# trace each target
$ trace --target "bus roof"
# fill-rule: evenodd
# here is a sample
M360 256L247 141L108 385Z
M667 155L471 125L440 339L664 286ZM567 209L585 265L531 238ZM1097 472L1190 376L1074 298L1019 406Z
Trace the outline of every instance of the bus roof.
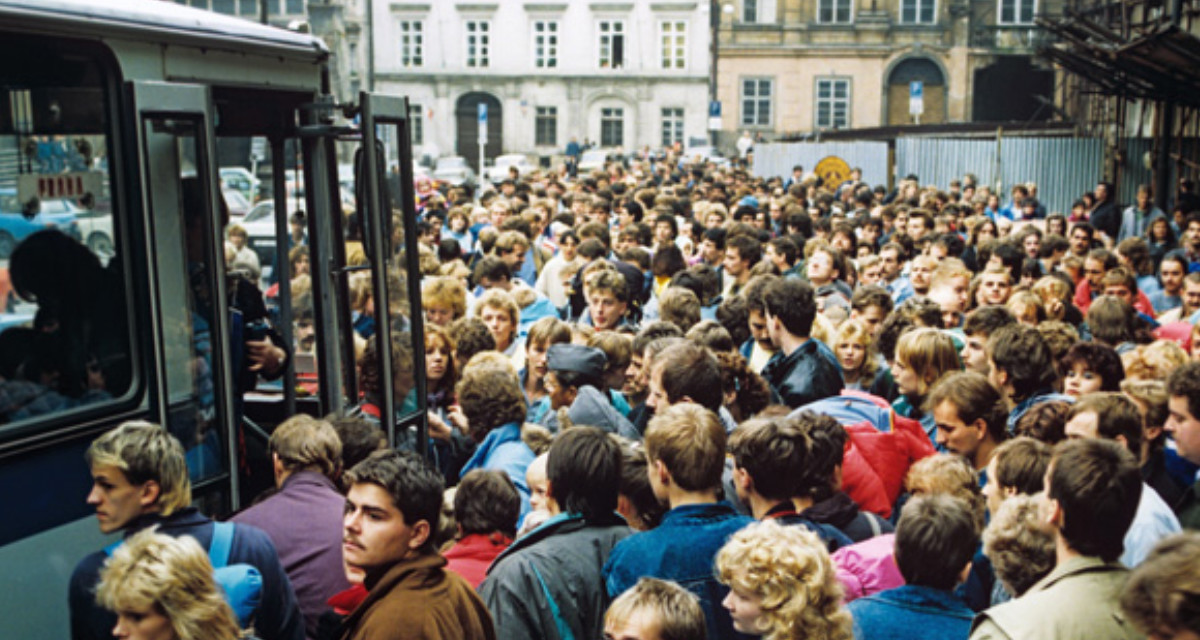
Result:
M63 31L116 36L131 36L141 39L241 50L247 47L269 49L278 53L320 59L327 57L330 51L318 37L261 24L245 19L181 5L173 0L0 0L0 24L11 26L17 21Z

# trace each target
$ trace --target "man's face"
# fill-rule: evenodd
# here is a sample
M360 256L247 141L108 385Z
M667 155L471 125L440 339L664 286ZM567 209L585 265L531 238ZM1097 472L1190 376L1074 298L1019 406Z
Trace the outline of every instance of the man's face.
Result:
M1137 206L1140 211L1148 211L1150 207L1151 198L1149 193L1139 190L1136 196Z
M625 620L606 619L604 629L603 640L662 640L658 630L662 624L656 617L653 611L648 607L634 609Z
M547 374L548 370L547 366L548 360L547 356L548 346L545 342L539 343L528 341L526 344L526 363L529 370L536 378L542 378Z
M988 376L989 382L1005 396L1008 396L1007 381L1007 373L997 367L993 359L989 356L987 359L988 369Z
M987 465L986 474L989 481L982 487L982 492L986 500L989 513L994 517L1003 502L1005 495L997 479L997 456L992 456Z
M877 305L871 305L866 307L860 312L857 310L851 310L850 318L860 322L870 333L873 338L877 338L883 322L887 315L884 309Z
M506 310L486 306L481 313L481 319L487 327L497 344L497 348L501 351L509 346L514 336L515 328L511 317Z
M564 407L568 407L573 403L574 397L570 389L563 386L559 381L555 372L551 370L546 376L544 380L544 385L551 404L551 409L556 410Z
M1083 229L1076 229L1070 233L1070 245L1072 253L1080 256L1084 255L1089 251L1091 244L1091 236Z
M1200 222L1188 222L1184 235L1185 243L1194 250L1200 247Z
M995 305L1001 305L1005 303L1009 296L1011 289L1006 275L997 273L984 273L980 287L980 292L986 304Z
M764 249L764 257L782 271L786 271L790 266L786 262L785 256L778 253L773 245L767 244Z
M833 265L833 260L829 254L822 252L816 252L808 261L806 267L808 278L815 286L820 286L831 282L836 276L836 272Z
M883 269L883 276L889 282L896 279L901 271L901 265L898 253L893 249L881 252L881 262Z
M635 237L622 235L618 239L615 247L618 254L622 254L631 248L637 246Z
M750 311L748 314L748 324L751 335L756 342L763 348L770 350L774 349L770 339L767 322L763 311Z
M657 242L661 244L666 244L672 242L674 234L671 225L665 222L660 222L655 224L655 237Z
M1108 191L1106 186L1102 184L1098 184L1094 191L1094 195L1097 201L1104 202L1107 198Z
M923 217L914 217L908 219L905 227L910 237L914 240L919 240L926 234L925 221Z
M391 565L415 554L427 537L429 524L424 521L418 521L411 526L405 523L403 515L396 506L391 495L379 485L372 483L355 483L347 494L343 520L343 558L348 571L369 571Z
M630 363L625 372L625 379L622 391L627 397L632 396L639 396L646 392L647 384L643 374L643 355L639 353L632 353Z
M1185 308L1185 316L1190 314L1200 309L1200 283L1194 283L1185 280L1183 301Z
M724 256L724 252L713 240L705 238L701 243L702 259L710 265L716 266L720 264Z
M493 206L490 211L492 226L498 230L511 214L511 212L507 207L501 206Z
M910 279L915 291L922 294L928 292L930 286L933 269L930 265L922 260L918 260L913 262L910 272Z
M706 228L715 228L723 226L724 218L718 213L712 213L706 216L705 222Z
M943 401L936 406L933 413L937 428L937 443L943 446L951 453L965 457L974 467L977 463L975 459L980 444L987 436L986 427L981 419L970 425L966 424L960 417L956 406L948 401Z
M723 264L725 271L734 277L738 277L746 270L747 266L741 257L738 249L734 247L727 247L725 253Z
M1106 272L1103 263L1097 260L1091 259L1085 259L1084 266L1085 277L1092 289L1099 289L1101 279Z
M1132 307L1134 302L1132 293L1126 285L1121 284L1105 286L1104 295L1113 296L1118 298Z
M860 283L862 286L880 284L882 277L882 265L878 263L868 268L863 270L860 275Z
M1037 235L1031 233L1024 238L1023 245L1025 253L1028 258L1037 259L1040 248L1040 240Z
M627 303L619 300L611 291L600 290L588 293L587 297L589 312L594 327L598 330L606 330L615 328L624 316L627 309Z
M499 256L509 267L511 272L515 274L522 268L525 257L525 253L527 248L520 245L516 245L507 252L500 252Z
M1069 420L1065 427L1065 434L1070 439L1087 439L1099 437L1098 428L1098 416L1096 412L1089 411L1077 415Z
M662 366L653 368L649 376L648 393L646 400L646 406L656 411L667 408L671 404L668 399L663 388L662 381Z
M92 468L93 486L87 497L87 504L94 506L99 527L102 533L108 534L123 529L134 519L151 509L157 497L156 485L152 486L152 482L140 485L130 484L123 471L116 467L100 465Z
M986 350L988 336L980 333L965 335L964 345L959 353L966 370L988 375L989 371L989 363Z
M1169 413L1165 428L1173 436L1180 456L1196 464L1200 464L1200 418L1191 414L1187 396L1170 395L1168 403L1168 409Z
M831 245L844 253L842 254L852 255L854 244L853 240L844 233L835 233L832 238Z
M1164 260L1161 265L1161 279L1163 287L1166 292L1178 295L1182 287L1184 278L1186 274L1182 265L1177 260Z
M929 292L930 299L939 306L942 313L942 324L943 328L951 329L956 328L961 324L963 305L962 300L952 287L943 284Z
M861 227L860 240L865 244L874 246L880 235L880 228L875 224L869 224Z

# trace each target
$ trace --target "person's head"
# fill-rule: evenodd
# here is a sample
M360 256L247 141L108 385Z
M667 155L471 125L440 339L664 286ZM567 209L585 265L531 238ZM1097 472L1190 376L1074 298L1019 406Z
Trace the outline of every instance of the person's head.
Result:
M808 258L806 264L807 277L814 286L821 286L842 278L842 259L841 252L836 249L826 245L820 245Z
M457 522L460 537L476 534L487 535L498 532L510 538L515 538L521 505L520 495L514 483L505 473L498 471L475 469L463 476L454 494L454 515Z
M1002 268L989 267L979 276L980 280L978 295L982 303L988 305L1004 305L1012 291L1012 278L1011 273L1008 269Z
M839 326L831 345L844 374L848 376L853 375L858 379L866 381L873 380L877 367L877 361L874 356L873 345L873 337L864 324L855 320L848 320Z
M1114 254L1104 249L1094 249L1089 251L1084 260L1084 275L1090 286L1093 291L1099 291L1102 287L1101 279L1106 272L1118 266L1118 261Z
M727 238L725 258L723 264L725 270L729 275L741 280L749 275L749 271L762 257L761 243L756 239L747 235L736 235Z
M851 306L850 319L859 321L869 332L875 338L884 320L894 307L893 299L884 287L876 285L871 286L861 286L855 290L850 302Z
M274 471L277 485L294 472L307 471L319 473L335 481L341 469L342 444L332 425L325 421L314 418L306 414L298 414L280 424L271 434L268 445L274 462Z
M149 513L171 514L191 504L191 487L183 448L179 441L161 426L142 421L129 421L93 440L85 455L94 481L86 503L95 507L101 533L112 533L124 528L141 515Z
M1190 273L1184 277L1183 292L1182 298L1183 306L1183 315L1188 316L1196 311L1200 310L1200 272Z
M474 310L475 316L483 321L495 341L497 350L504 351L511 345L516 338L520 320L520 311L516 302L508 292L494 288L486 291L477 301Z
M971 507L966 501L944 494L931 494L914 497L905 504L896 527L894 559L906 584L950 592L963 579L976 547L980 535Z
M708 350L688 341L682 341L668 347L655 357L650 369L648 405L657 412L669 406L681 403L695 403L715 412L720 408L723 399L719 363L714 355Z
M1183 289L1184 282L1189 266L1187 259L1181 254L1171 254L1163 258L1160 267L1160 279L1164 291L1172 295L1180 295Z
M469 435L481 442L491 430L507 424L524 422L526 414L525 398L517 377L510 367L499 367L488 364L477 366L473 363L469 363L456 387L456 395L469 425Z
M1016 323L1016 319L1008 309L999 305L991 305L977 308L966 316L963 327L964 345L960 352L960 356L966 369L984 374L988 373L987 343L990 336L1002 327Z
M770 503L786 502L801 495L800 484L803 476L812 472L807 463L812 459L812 442L808 434L807 423L816 417L807 412L796 418L785 417L744 421L729 438L729 450L734 462L733 481L739 497L745 503L750 495L756 495Z
M977 469L986 464L993 448L1007 437L1006 424L1007 410L1000 394L988 381L984 375L969 371L956 371L945 376L934 385L925 399L925 409L933 415L937 425L937 442L952 453L963 456Z
M802 527L782 526L771 520L751 524L734 534L716 555L717 579L731 590L721 604L730 612L734 628L739 632L764 636L770 640L783 640L787 638L847 638L851 636L851 618L841 605L843 591L825 546L815 534Z
M1135 303L1138 292L1135 274L1124 267L1118 267L1105 273L1101 279L1102 291L1104 295L1116 297L1131 306Z
M605 389L604 378L607 360L603 350L576 344L554 344L547 352L547 372L544 383L553 410L572 406L582 387L589 386L597 390Z
M604 640L704 640L707 636L706 618L696 596L673 582L644 577L614 600L604 616Z
M1073 404L1065 428L1066 436L1071 439L1102 438L1117 441L1128 449L1136 456L1140 456L1143 430L1142 417L1135 403L1129 398L1119 393L1102 392L1086 395Z
M238 622L214 576L208 553L190 536L173 537L149 528L131 536L115 549L101 571L96 593L96 602L117 615L114 637L136 640L221 640L240 637Z
M1167 381L1168 403L1168 417L1165 427L1173 436L1180 456L1195 464L1200 464L1200 362L1191 362L1173 372Z
M343 525L343 558L347 571L363 571L369 586L392 566L402 561L435 552L432 533L438 522L442 508L444 487L441 474L423 459L414 453L386 450L373 453L346 473L348 487Z
M686 492L698 493L709 492L715 494L720 489L727 442L725 430L716 414L694 403L679 403L658 411L647 427L645 445L651 483L657 496L662 500L667 499L671 486Z
M592 325L598 330L607 330L616 328L625 317L631 297L625 278L619 271L608 269L601 269L589 273L584 280L584 292Z
M765 287L762 293L762 300L767 328L772 342L778 347L781 343L784 330L793 337L804 338L809 337L816 314L816 304L812 285L800 279L782 278L773 281Z
M995 451L987 467L988 481L982 490L987 502L989 512L995 514L1002 502L1015 495L1033 495L1044 490L1044 479L1053 451L1051 445L1029 437L1020 436L1003 442Z
M694 292L686 288L678 286L668 286L659 297L659 308L661 320L675 323L685 333L701 320L701 302Z
M1123 552L1125 535L1133 520L1140 499L1143 483L1136 459L1127 449L1117 442L1096 438L1063 441L1056 446L1046 477L1046 498L1048 502L1048 520L1069 549L1086 556L1097 556L1108 562L1116 561Z
M551 513L579 514L588 519L601 520L616 511L621 480L622 458L620 446L601 429L593 427L574 427L560 434L551 446L547 460L548 495Z
M453 322L448 329L455 348L454 353L454 360L461 368L465 368L476 354L496 349L496 342L486 324L476 316L461 318Z
M1200 574L1195 570L1200 564L1200 533L1190 531L1162 539L1141 564L1134 568L1123 588L1120 600L1121 609L1138 630L1154 640L1187 640L1200 637Z
M1021 401L1042 390L1050 388L1056 377L1051 354L1048 345L1037 329L1016 323L999 328L988 340L987 347L989 362L989 379L1009 400L1010 404Z
M898 342L892 371L899 393L914 399L924 398L931 386L946 374L961 369L960 359L952 338L941 330L930 328L917 328L901 335Z
M1133 341L1136 330L1137 315L1133 307L1125 301L1115 296L1103 295L1096 298L1088 309L1086 319L1094 340L1107 345L1115 347L1123 343Z
M905 477L905 486L912 496L942 494L958 498L969 504L977 532L983 530L986 512L986 502L982 495L975 470L960 456L949 454L937 454L921 459L911 466Z
M1071 347L1061 361L1063 373L1064 391L1067 395L1078 398L1096 392L1118 392L1120 383L1126 377L1121 358L1112 347L1094 342L1078 342Z
M799 249L794 241L784 235L773 239L765 246L764 251L765 257L783 272L789 269L795 264L799 253Z
M992 513L992 517L983 535L984 552L991 562L997 576L1009 594L1015 597L1020 596L1055 568L1056 557L1054 533L1039 521L1040 498L1029 495L1016 495L1006 500Z
M567 343L571 342L571 331L569 325L556 317L546 317L538 320L530 327L525 341L526 353L526 368L535 379L543 379L548 370L547 353L549 348L554 345Z

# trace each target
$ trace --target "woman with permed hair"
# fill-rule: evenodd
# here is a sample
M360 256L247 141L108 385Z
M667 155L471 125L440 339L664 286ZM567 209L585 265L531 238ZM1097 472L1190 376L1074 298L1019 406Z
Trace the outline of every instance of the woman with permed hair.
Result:
M97 602L117 614L117 623L113 630L114 637L182 640L231 640L243 637L232 611L214 578L208 555L193 538L187 536L171 537L149 529L132 536L115 549L104 567L96 594Z
M801 527L782 526L771 519L751 524L734 534L718 553L716 560L718 579L731 590L721 604L730 612L734 627L739 632L763 636L768 640L848 640L852 638L851 617L842 607L842 589L825 546L815 534Z

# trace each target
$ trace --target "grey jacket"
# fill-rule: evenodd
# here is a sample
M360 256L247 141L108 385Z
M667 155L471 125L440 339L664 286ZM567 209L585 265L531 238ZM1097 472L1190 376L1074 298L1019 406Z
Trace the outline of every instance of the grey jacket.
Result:
M495 560L478 590L492 616L498 637L507 640L560 640L567 637L578 639L603 637L603 616L610 602L601 572L613 547L632 532L619 516L612 514L601 520L585 520L581 515L563 515L554 517L533 531L518 539Z
M567 413L572 423L579 426L591 426L635 440L640 440L642 436L633 425L614 407L605 394L589 385L580 388L575 399ZM543 425L555 433L561 428L556 411L550 410L543 420Z

